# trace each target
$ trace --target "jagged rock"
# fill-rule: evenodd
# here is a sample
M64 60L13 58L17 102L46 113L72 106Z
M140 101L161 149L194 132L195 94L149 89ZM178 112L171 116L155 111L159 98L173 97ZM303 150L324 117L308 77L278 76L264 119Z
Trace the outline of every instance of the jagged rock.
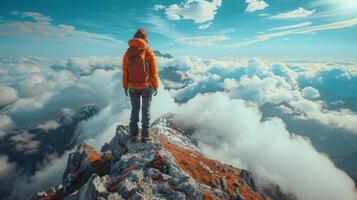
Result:
M227 191L228 187L227 189L226 177L223 177L219 179L222 190Z
M240 171L239 177L243 179L246 184L250 186L251 189L252 187L252 190L256 192L257 191L257 187L254 180L252 172L249 171L244 169L241 169L241 173Z
M131 194L136 192L138 187L138 183L134 181L128 180L130 179L124 179L126 180L122 181L118 187L117 192L118 192L125 198L129 198L129 197Z
M186 199L185 195L181 192L170 189L169 189L167 193L166 194L167 198L170 199L182 200Z
M239 186L235 184L233 186L233 196L234 200L244 200L244 199L241 195L239 191Z
M135 192L132 196L132 200L146 200L143 195L137 192Z
M85 183L92 173L96 173L100 175L104 175L108 172L110 168L110 164L112 156L110 152L106 152L102 153L98 152L88 145L84 143L84 144L80 145L75 152L69 154L65 171L63 175L62 182L65 192L70 188L73 188L73 185L81 185L80 181Z
M86 184L80 189L79 195L79 199L82 200L92 200L97 199L98 195L99 197L101 193L103 193L107 192L106 187L107 182L109 177L105 176L101 178L98 175L94 174L93 174Z
M161 182L165 182L171 180L172 178L172 177L166 174L162 173L157 169L153 168L149 168L146 173L146 176L150 177L151 179L156 180Z
M124 200L121 195L120 195L117 193L109 193L107 197L106 196L106 200Z
M104 199L119 200L124 199L117 193L109 193L106 188L109 181L110 181L110 177L108 175L101 177L95 174L93 174L88 181L84 186L82 186L80 190L73 193L64 199L67 200L91 200Z
M115 162L120 159L121 156L127 152L126 145L127 142L129 142L130 136L130 134L127 128L121 125L119 125L118 127L117 125L116 133L113 139L108 143L104 144L101 150L103 152L108 150L112 152L113 157L112 161Z
M141 170L134 170L128 175L128 179L131 181L138 183L140 183L144 177L142 176L144 176L144 172Z
M98 199L99 196L101 196L101 194L107 192L106 186L105 186L107 182L108 181L106 177L100 178L98 175L94 174L93 174L86 184L81 188L78 195L79 195L78 199L81 200L85 200Z
M136 200L147 199L174 199L181 200L188 199L192 200L211 199L265 199L264 195L258 191L251 172L235 168L204 157L188 135L167 125L172 122L162 118L151 128L153 140L145 143L132 141L127 127L119 125L113 138L110 142L105 144L99 153L84 143L77 150L69 155L66 169L63 176L63 186L54 191L47 193L39 193L36 199L55 199L78 200L107 199L111 200L130 199Z

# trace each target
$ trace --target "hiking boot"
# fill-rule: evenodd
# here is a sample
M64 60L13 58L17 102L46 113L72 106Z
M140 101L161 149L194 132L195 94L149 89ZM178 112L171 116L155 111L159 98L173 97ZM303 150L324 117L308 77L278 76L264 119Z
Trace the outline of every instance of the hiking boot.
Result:
M152 140L153 139L149 136L142 136L141 138L141 142L147 142Z

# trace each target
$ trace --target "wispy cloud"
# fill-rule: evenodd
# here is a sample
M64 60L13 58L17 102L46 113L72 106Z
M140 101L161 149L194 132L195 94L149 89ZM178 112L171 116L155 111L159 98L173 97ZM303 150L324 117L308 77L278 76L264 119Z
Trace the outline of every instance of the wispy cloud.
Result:
M285 26L277 27L268 29L267 32L269 31L284 30L290 29L303 27L308 26L312 24L312 22L304 22L302 23L296 24Z
M342 2L341 0L317 0L309 2L309 5L313 7L326 6L335 7L333 8L342 9L355 9L357 6L356 1L352 0L347 0Z
M186 37L182 37L175 40L176 43L183 44L196 47L209 46L210 46L222 41L230 39L227 36L223 35L214 35L212 36L200 36Z
M268 33L259 35L257 36L253 39L242 42L232 45L228 46L230 47L234 47L238 48L256 43L265 41L274 38L283 37L288 35L297 34L302 34L313 33L313 32L326 30L339 29L351 27L357 25L357 18L352 18L352 19L325 24L300 28L293 29L279 32Z
M52 21L52 18L48 16L46 16L40 13L34 12L24 12L15 11L11 12L11 14L20 16L26 18L28 17L33 19L34 20L38 22L41 22L48 23Z
M17 37L25 37L39 39L55 40L68 41L74 41L81 42L86 41L95 42L99 44L110 45L121 43L121 41L111 36L107 35L94 33L86 31L78 30L73 26L62 24L57 25L51 24L52 18L35 12L23 12L15 11L11 14L18 16L20 16L21 20L6 20L0 21L0 35L4 36ZM31 21L21 18L31 18L34 20Z
M300 18L304 18L309 16L315 13L316 10L307 10L301 7L297 8L297 9L281 13L278 14L270 17L270 18L275 19L287 19Z
M209 23L199 25L198 28L202 30L204 30L208 28L212 25L212 22L207 22Z
M180 37L184 36L183 35L174 29L174 27L166 20L161 17L158 16L153 14L148 14L148 17L142 21L143 23L148 24L148 28L150 32L153 32L161 35L167 38L174 39Z

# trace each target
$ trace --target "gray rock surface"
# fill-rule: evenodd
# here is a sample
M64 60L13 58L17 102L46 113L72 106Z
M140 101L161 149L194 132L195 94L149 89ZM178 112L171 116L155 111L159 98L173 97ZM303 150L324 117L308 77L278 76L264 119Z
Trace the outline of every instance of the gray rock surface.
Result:
M257 191L257 188L256 184L254 180L253 173L245 169L242 169L239 175L240 178L244 180L243 181L253 189L253 191Z
M58 196L63 196L67 200L92 200L96 199L111 200L131 199L136 200L158 200L165 199L182 200L186 199L193 200L199 200L208 194L215 196L216 199L244 199L240 193L238 185L233 187L233 194L228 194L229 186L225 176L215 179L216 183L205 184L191 177L185 170L181 168L173 154L163 146L161 139L165 139L181 148L185 149L189 152L198 150L194 143L184 134L180 134L180 130L164 127L165 123L158 121L156 127L158 130L152 132L153 140L144 143L132 141L127 127L121 125L117 126L116 133L112 140L103 146L99 154L104 155L109 154L103 152L111 152L109 163L110 165L107 175L98 176L96 164L88 162L88 156L83 149L83 145L79 146L77 150L69 155L66 169L63 175L63 186L59 187L53 191L48 193L44 192L38 193L37 199L54 193ZM241 170L240 175L232 174L232 176L238 177L254 191L258 191L252 173L246 170ZM200 168L209 174L218 173L204 163L200 161L198 164ZM85 172L89 173L89 178L81 185L77 185L82 181L78 179L78 172ZM221 167L223 173L229 173L224 167ZM74 185L77 187L73 190Z

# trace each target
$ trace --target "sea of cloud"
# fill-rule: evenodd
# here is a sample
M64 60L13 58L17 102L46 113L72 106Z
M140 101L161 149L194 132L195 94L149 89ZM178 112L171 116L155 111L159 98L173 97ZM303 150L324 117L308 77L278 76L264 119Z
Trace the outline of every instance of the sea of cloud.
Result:
M192 81L185 88L166 90L160 87L158 96L154 97L152 104L152 119L168 112L176 112L183 125L194 126L202 140L201 148L208 156L243 167L250 168L263 180L272 182L301 199L352 199L356 196L352 180L343 172L335 167L328 157L316 151L308 139L288 132L284 123L279 117L263 121L259 108L266 103L280 104L285 102L295 109L285 109L287 113L295 112L304 113L295 116L305 120L317 120L329 127L341 128L352 134L357 134L357 113L344 101L349 98L356 98L357 90L357 73L356 62L318 61L273 61L256 58L248 60L230 59L206 59L195 57L181 57L169 59L159 58L159 69L169 66L177 66L180 73L185 73ZM52 120L61 113L76 112L82 105L97 104L101 110L97 115L81 124L82 133L78 141L85 141L98 149L112 138L118 123L127 124L130 113L130 104L121 87L121 57L95 57L60 59L30 57L2 58L0 72L0 139L16 128L38 127L46 131L59 126ZM15 181L28 186L27 194L60 180L65 164L66 155L56 155L50 157L46 165L39 168L34 176ZM8 161L7 155L0 155L0 179L5 180L11 174L16 174L16 163ZM30 153L36 153L36 141L31 140L30 146L23 140L24 136L31 139L31 135L26 132L14 137L15 144ZM328 105L338 103L332 110Z
M357 115L353 109L356 104L347 100L357 98L357 73L356 62L302 61L284 61L265 61L258 58L252 59L246 61L236 60L205 59L194 57L187 57L172 59L165 62L164 65L173 66L181 66L180 70L188 75L194 81L186 87L173 92L176 99L181 100L190 99L200 93L220 91L224 91L233 99L243 99L254 103L260 106L267 102L278 104L285 102L306 114L300 117L317 120L326 125L345 129L349 131L353 134L357 134L357 128L353 125L357 123ZM340 104L334 109L329 109L332 104Z
M302 137L288 132L282 120L277 118L262 121L261 114L257 106L241 99L231 99L227 94L218 92L211 94L200 94L179 107L177 120L184 125L195 128L200 139L203 152L212 158L241 167L250 169L254 171L262 182L268 182L277 184L284 192L288 192L294 195L300 199L308 200L323 199L355 199L357 195L355 191L355 184L351 178L341 170L336 168L326 155L317 152L308 139Z

